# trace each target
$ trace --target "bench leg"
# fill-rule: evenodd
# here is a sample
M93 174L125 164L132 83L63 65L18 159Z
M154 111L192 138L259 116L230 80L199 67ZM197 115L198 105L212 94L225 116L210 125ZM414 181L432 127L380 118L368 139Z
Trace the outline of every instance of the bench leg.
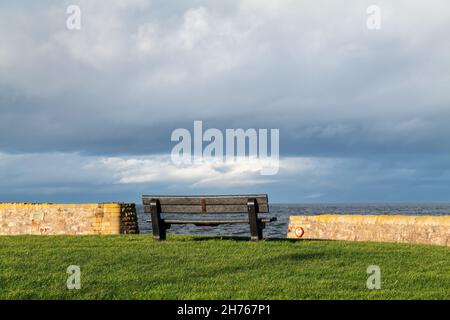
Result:
M261 240L263 236L262 230L262 226L258 220L258 216L259 210L258 205L256 199L252 198L254 199L248 199L247 205L248 209L248 213L250 228L251 236L251 240L255 241L257 240Z
M152 227L154 240L166 240L166 227L164 223L161 218L161 207L159 201L160 200L152 200L150 204L151 210Z
M265 226L265 224L260 222L259 220L258 223L258 240L262 240L263 238L263 230Z

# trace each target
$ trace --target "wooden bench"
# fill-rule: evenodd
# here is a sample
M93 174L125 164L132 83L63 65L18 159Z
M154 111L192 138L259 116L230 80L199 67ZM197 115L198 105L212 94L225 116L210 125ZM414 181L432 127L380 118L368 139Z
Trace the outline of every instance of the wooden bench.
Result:
M207 196L165 196L143 195L144 213L151 213L151 219L153 234L155 240L166 240L166 231L173 224L193 224L197 226L217 226L223 224L250 224L251 240L260 240L263 236L263 230L266 223L276 221L276 217L264 218L258 217L259 213L269 213L268 195L241 195ZM249 217L237 219L164 219L160 216L163 213L196 214L202 214L247 213Z

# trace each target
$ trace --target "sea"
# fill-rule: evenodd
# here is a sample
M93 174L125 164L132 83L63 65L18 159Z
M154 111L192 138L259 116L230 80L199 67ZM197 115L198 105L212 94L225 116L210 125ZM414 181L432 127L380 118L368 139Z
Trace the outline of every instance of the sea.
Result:
M266 224L264 231L264 238L285 238L287 234L289 216L294 215L346 214L380 215L384 214L395 215L432 215L436 216L445 215L450 215L450 203L441 204L394 204L390 203L364 204L274 204L270 205L270 213L266 214L260 214L259 217L276 217L277 221ZM206 235L241 236L249 236L249 224L234 224L232 225L222 225L215 227L198 227L194 225L172 225L167 232L177 234ZM140 232L144 234L151 233L151 225L148 221L150 218L149 214L144 214L142 206L137 206L137 213ZM235 218L240 215L228 214L215 215L210 214L206 215L195 215L195 218ZM170 218L193 218L193 215L173 214L167 214L163 217Z

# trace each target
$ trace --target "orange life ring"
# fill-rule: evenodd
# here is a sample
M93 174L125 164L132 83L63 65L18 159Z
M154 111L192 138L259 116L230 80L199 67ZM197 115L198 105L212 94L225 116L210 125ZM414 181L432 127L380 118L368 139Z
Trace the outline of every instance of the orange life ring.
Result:
M295 234L297 238L301 238L304 234L304 229L301 227L297 227L295 230Z

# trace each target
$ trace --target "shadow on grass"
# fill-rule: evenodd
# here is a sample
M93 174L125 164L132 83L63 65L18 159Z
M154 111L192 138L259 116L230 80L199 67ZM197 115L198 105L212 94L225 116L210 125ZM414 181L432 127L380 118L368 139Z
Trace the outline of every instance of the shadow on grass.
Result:
M276 257L277 262L281 260L299 262L307 260L321 260L330 258L330 256L331 255L320 252L317 252L313 253L297 253L287 254L279 256Z
M189 240L196 241L201 241L222 240L227 241L248 242L252 242L249 237L227 236L195 236ZM331 240L316 239L300 239L280 238L269 238L258 241L255 241L255 243L262 242L260 243L269 242L287 242L291 243L306 242L308 242L330 241Z
M297 252L299 253L281 254L276 254L275 256L257 257L249 255L245 261L234 262L230 261L225 261L217 265L210 265L206 268L202 269L201 274L197 274L197 277L201 277L203 280L226 276L224 277L234 278L242 276L244 274L258 274L258 277L263 274L273 276L274 272L272 268L275 265L282 265L286 268L291 268L300 267L304 263L309 263L312 261L322 261L327 260L333 257L333 255L320 252Z

